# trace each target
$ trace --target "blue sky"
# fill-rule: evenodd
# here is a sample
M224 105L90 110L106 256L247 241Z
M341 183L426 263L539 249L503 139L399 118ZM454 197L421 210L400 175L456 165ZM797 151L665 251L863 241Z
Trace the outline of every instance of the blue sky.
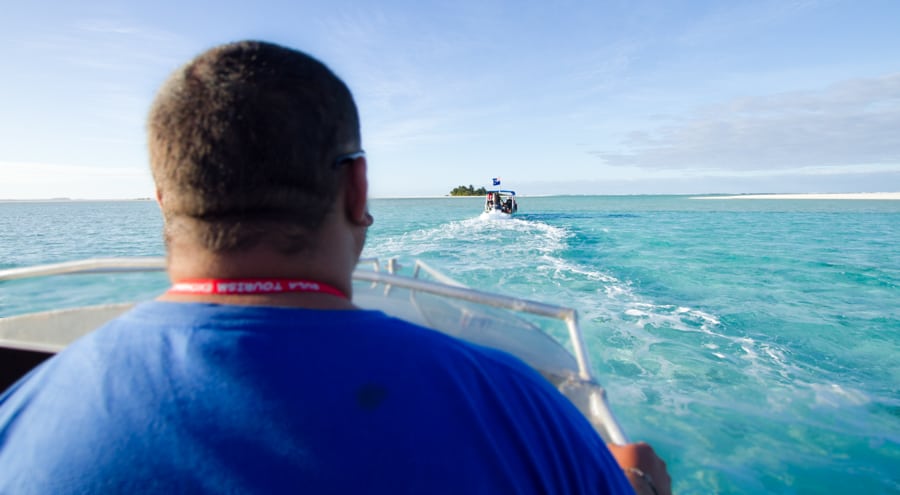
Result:
M0 18L0 55L5 64L0 81L0 199L152 197L153 187L147 167L144 121L155 91L172 70L212 45L245 38L265 39L302 49L323 60L349 84L360 106L372 197L444 195L457 185L487 186L494 175L521 194L672 194L767 192L900 192L900 2L894 1L500 1L330 1L238 2L4 1Z

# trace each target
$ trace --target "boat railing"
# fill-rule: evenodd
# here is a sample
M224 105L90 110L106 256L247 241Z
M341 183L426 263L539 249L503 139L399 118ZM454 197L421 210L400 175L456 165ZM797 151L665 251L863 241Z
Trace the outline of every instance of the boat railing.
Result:
M128 258L96 258L18 268L0 270L0 281L47 276L73 274L131 272L154 271L163 271L165 267L165 257L130 257Z
M357 268L353 274L353 280L371 282L373 286L383 283L386 293L393 287L400 287L412 291L418 291L458 300L561 320L567 328L573 353L578 369L578 379L596 386L575 309L510 296L480 291L466 287L420 260L416 261L412 277L398 275L399 265L395 257L387 261L387 271L383 271L380 260L376 258L361 258L358 266L371 265L371 269ZM108 273L164 271L166 266L164 257L131 257L127 258L97 258L27 267L0 270L0 281L58 275L85 273ZM616 443L625 443L627 439L609 409L604 390L597 386L601 396L592 395L590 407L591 413L602 419L610 439ZM423 273L436 281L425 280L419 276Z
M480 291L466 287L420 260L416 260L412 278L394 275L399 267L395 258L388 259L388 273L380 272L380 261L376 258L365 258L360 260L360 264L373 264L374 272L357 269L354 273L354 279L370 281L374 284L383 283L387 294L392 285L437 295L520 312L562 320L566 324L578 370L578 378L594 386L595 390L589 394L588 405L591 414L596 418L610 440L617 444L627 443L628 439L609 407L604 389L598 385L594 377L578 321L577 312L573 309L519 298ZM436 279L439 283L428 282L418 277L421 271Z
M562 320L566 325L578 368L579 378L589 381L593 379L591 367L575 310L571 308L559 306L508 296L475 290L468 287L449 277L420 260L416 260L412 278L395 276L398 267L395 257L388 260L388 274L379 271L379 261L375 258L363 258L360 263L373 263L375 270L371 272L360 270L354 271L354 279L386 284L386 290L395 285L405 288L504 309ZM421 271L436 279L438 283L431 283L420 278Z

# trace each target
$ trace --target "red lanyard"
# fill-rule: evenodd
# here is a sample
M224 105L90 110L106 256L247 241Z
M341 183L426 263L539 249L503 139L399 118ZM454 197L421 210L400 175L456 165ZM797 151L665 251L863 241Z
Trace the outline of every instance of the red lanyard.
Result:
M228 295L245 295L305 292L329 294L347 299L347 295L335 287L323 283L306 280L292 279L187 279L175 281L172 286L166 293L171 294L205 294Z

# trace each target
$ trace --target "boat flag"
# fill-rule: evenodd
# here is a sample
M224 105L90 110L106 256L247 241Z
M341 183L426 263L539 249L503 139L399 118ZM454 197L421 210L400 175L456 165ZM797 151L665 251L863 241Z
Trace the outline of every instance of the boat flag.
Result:
M499 177L494 177L496 178L492 178L492 185L495 186L499 186L501 183L501 181Z

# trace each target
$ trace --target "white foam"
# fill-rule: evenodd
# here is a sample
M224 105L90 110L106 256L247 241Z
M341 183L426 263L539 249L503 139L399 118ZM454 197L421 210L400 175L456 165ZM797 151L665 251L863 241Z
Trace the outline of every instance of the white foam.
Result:
M512 219L512 215L496 210L490 210L492 211L483 212L478 218L482 220L488 220L495 221L500 220L500 221Z
M863 392L858 390L846 388L834 383L816 384L814 383L809 385L815 395L815 403L817 406L837 408L847 406L858 406L865 405L871 402L871 398Z
M581 314L585 336L593 352L611 353L599 360L614 359L639 367L641 376L671 377L688 376L729 363L728 369L764 383L770 383L773 375L778 380L798 373L787 361L787 352L772 344L761 345L750 337L729 335L717 316L701 309L682 304L661 304L641 294L630 281L622 280L598 267L564 259L573 232L565 228L523 218L484 214L476 217L446 223L432 228L412 230L386 240L379 240L379 256L412 256L448 252L450 256L441 259L440 268L452 277L465 281L469 272L483 278L486 268L500 276L494 281L523 297L529 297L537 285L543 301L577 308ZM622 335L630 342L627 351L604 343L610 331ZM677 408L684 408L686 402L666 390L657 390L664 401ZM683 348L677 353L659 352L651 347L662 343ZM558 285L560 291L547 291L546 284Z

